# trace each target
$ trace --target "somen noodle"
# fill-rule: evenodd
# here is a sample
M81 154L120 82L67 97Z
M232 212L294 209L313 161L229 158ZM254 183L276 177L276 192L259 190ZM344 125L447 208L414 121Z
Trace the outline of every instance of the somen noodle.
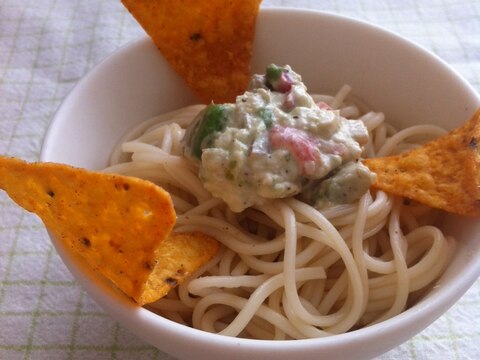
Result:
M184 157L181 141L187 126L204 105L193 105L145 121L125 135L111 155L111 165L106 171L144 178L159 184L171 193L178 217L174 232L200 231L216 238L222 245L218 255L164 298L151 305L150 309L171 320L200 329L225 335L261 339L294 339L319 337L342 333L383 321L400 313L417 301L442 273L449 262L455 246L455 240L445 235L434 225L440 212L401 198L395 198L381 191L368 191L357 203L332 206L320 211L294 197L273 200L237 213L231 211L222 200L213 197L203 186L197 175L198 168ZM382 112L362 111L360 106L346 99L351 88L344 86L336 96L314 95L315 101L325 103L338 110L343 117L362 120L371 137L363 152L363 157L384 156L405 151L427 140L446 133L438 127L421 125L397 131L387 123Z

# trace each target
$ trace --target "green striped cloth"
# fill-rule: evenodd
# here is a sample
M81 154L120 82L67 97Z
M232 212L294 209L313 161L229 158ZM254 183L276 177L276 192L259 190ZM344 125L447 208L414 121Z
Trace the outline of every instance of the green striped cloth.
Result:
M144 33L117 0L0 0L0 153L32 160L38 159L43 138L55 111L66 95L85 73L101 60L125 43ZM0 359L171 359L171 357L140 340L104 313L76 283L55 252L42 225L36 217L19 209L1 192L0 197ZM433 51L457 69L476 89L480 91L480 1L427 0L417 1L324 0L265 0L262 6L283 6L319 9L352 16L380 25L403 35ZM461 300L443 316L423 332L398 347L383 355L378 359L480 359L480 282L477 282Z

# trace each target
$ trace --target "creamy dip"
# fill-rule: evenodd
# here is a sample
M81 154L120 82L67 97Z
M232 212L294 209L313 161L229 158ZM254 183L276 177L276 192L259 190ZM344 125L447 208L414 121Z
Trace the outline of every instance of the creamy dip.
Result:
M237 97L235 104L211 104L198 115L187 131L184 140L185 152L188 157L199 163L199 176L205 187L213 196L223 199L232 211L239 212L255 204L260 204L268 199L283 198L300 194L304 200L320 208L333 204L353 202L368 190L374 178L374 174L358 161L362 151L362 146L369 141L368 131L360 120L344 119L337 111L315 103L299 75L288 66L281 67L271 64L264 75L253 75L249 90Z

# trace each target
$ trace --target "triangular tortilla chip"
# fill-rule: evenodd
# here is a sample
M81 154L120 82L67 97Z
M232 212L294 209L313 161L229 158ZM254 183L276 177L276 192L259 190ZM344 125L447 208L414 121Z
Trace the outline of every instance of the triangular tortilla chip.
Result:
M133 0L121 0L124 5L144 29L176 72L181 76L196 95L205 103L213 102L218 103L233 102L236 96L244 92L248 85L256 18L261 0L228 1L222 0L201 1L195 0L174 1L170 0L151 0L147 1Z
M189 237L192 241L188 242L177 236L168 237L176 221L176 216L170 196L166 191L151 182L131 177L89 171L61 164L49 163L27 163L18 159L0 157L0 188L5 190L14 201L26 210L36 213L56 238L81 255L89 265L110 280L120 289L141 305L154 301L163 296L173 287L211 258L216 253L218 245L214 239L193 235ZM185 256L179 257L182 252Z
M373 186L386 192L414 200L434 208L438 208L450 212L470 216L480 216L480 109L474 116L462 126L439 138L429 142L418 148L400 155L381 158L374 158L363 160L369 169L377 174L377 178Z
M173 233L164 241L159 246L156 251L156 259L157 265L150 278L142 297L142 303L150 303L155 301L167 294L172 288L180 284L189 276L199 268L209 261L216 253L219 247L218 242L210 236L197 232L191 233Z

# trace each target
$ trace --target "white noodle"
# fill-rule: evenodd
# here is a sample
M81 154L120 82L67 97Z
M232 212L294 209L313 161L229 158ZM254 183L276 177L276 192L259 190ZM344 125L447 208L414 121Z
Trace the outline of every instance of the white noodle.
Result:
M151 310L174 321L208 331L227 335L279 340L326 336L340 333L388 319L406 309L411 293L432 286L448 265L456 243L431 223L438 213L424 206L408 205L380 191L366 194L355 204L333 206L321 212L295 198L281 199L253 207L239 214L231 212L221 200L212 197L203 187L197 176L197 168L183 157L181 141L187 126L204 105L193 105L146 121L125 134L113 152L110 166L105 171L147 178L161 185L171 192L177 213L176 232L199 231L216 238L222 245L217 255L166 297L149 306ZM315 101L328 104L343 116L363 120L371 138L364 151L364 156L385 156L416 146L416 142L445 134L444 130L431 126L415 126L398 132L385 121L385 114L371 111L361 115L360 108L348 100L349 86L343 86L335 96L314 95Z

